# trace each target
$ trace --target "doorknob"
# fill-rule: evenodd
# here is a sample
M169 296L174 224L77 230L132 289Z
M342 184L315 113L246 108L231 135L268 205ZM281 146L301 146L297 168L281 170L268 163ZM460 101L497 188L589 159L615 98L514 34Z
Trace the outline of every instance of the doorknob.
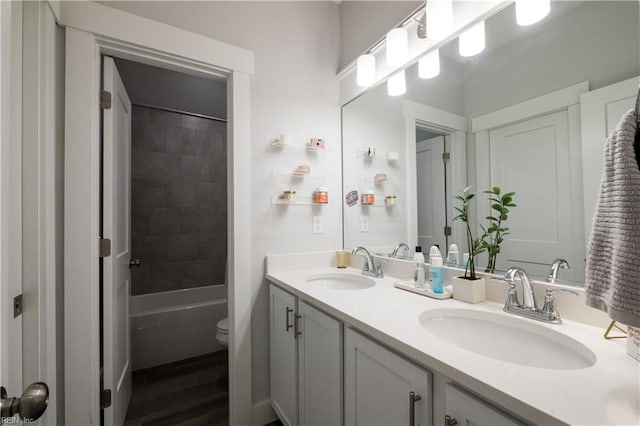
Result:
M14 417L17 413L22 420L34 421L41 417L47 407L49 399L49 390L47 385L42 382L37 382L28 386L19 398L8 398L5 387L0 387L0 416L2 419Z
M129 262L129 268L138 267L142 266L141 265L141 260L139 259L135 259L131 258Z

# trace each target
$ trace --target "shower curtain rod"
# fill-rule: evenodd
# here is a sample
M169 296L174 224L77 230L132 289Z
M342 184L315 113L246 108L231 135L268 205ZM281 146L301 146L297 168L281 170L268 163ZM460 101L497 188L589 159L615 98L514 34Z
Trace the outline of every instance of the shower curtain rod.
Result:
M159 110L169 112L182 114L211 120L226 123L228 119L201 114L185 111L157 106L153 105L137 103L132 103L132 105L142 107Z

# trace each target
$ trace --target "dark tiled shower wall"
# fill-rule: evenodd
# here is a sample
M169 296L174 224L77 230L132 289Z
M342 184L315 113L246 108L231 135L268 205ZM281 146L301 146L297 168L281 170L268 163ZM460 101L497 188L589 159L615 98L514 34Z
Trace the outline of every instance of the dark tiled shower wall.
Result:
M225 273L227 232L226 183L226 124L212 120L142 107L134 106L132 113L132 256L141 260L143 265L132 270L132 294L136 295L225 283Z

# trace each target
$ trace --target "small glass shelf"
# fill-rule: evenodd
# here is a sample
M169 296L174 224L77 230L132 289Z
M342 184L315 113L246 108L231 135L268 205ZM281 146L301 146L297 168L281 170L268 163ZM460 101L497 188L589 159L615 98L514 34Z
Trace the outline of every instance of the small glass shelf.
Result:
M382 202L375 202L374 204L370 205L363 204L359 203L359 205L363 208L367 208L372 207L377 208L382 207L391 208L395 207L396 204L386 205L383 200Z
M318 206L324 206L332 203L318 203L314 202L311 196L303 196L297 195L295 199L290 201L285 199L283 195L279 195L277 196L273 196L271 203L274 205L296 205L301 206L305 205L307 206L311 205Z
M376 152L374 156L369 156L367 150L357 150L356 153L356 158L361 158L372 161L374 160L379 161L387 161L390 163L397 163L399 160L399 158L395 159L391 159L388 157L389 153L381 152Z
M298 144L286 142L282 136L281 137L274 139L271 143L272 146L278 148L291 147L298 148L302 148L312 152L320 152L325 151L325 148L314 147L310 145L306 144Z
M392 177L387 177L387 179L385 180L376 180L375 177L367 176L361 176L363 175L357 177L357 182L361 183L365 183L379 185L383 185L390 184L394 183L397 179Z
M291 166L275 165L272 172L273 176L286 176L303 179L323 179L326 175L325 170L321 168L314 167L310 169L309 173L305 173L297 172L296 169L297 166Z

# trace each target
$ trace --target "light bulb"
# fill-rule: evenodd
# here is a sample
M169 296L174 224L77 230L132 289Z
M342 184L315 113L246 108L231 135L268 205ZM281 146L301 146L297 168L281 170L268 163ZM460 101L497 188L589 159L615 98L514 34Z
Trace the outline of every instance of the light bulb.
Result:
M387 64L390 66L395 67L404 65L408 59L408 36L407 31L403 28L395 28L388 32L386 38L386 52Z
M451 33L453 25L453 7L452 0L428 0L426 4L426 34L428 39L441 40Z
M440 66L439 49L436 49L420 59L418 63L418 74L420 78L424 79L428 79L436 77L440 72Z
M550 0L516 0L516 21L518 25L523 26L534 24L547 16L550 10Z
M357 69L356 73L357 77L357 85L361 87L367 87L371 85L375 82L375 69L376 61L374 56L370 54L365 54L358 57L357 64Z
M393 96L399 96L405 93L406 91L405 71L401 70L389 78L387 83L388 95Z
M466 57L473 56L483 51L485 47L485 22L482 21L461 34L459 38L459 55Z

